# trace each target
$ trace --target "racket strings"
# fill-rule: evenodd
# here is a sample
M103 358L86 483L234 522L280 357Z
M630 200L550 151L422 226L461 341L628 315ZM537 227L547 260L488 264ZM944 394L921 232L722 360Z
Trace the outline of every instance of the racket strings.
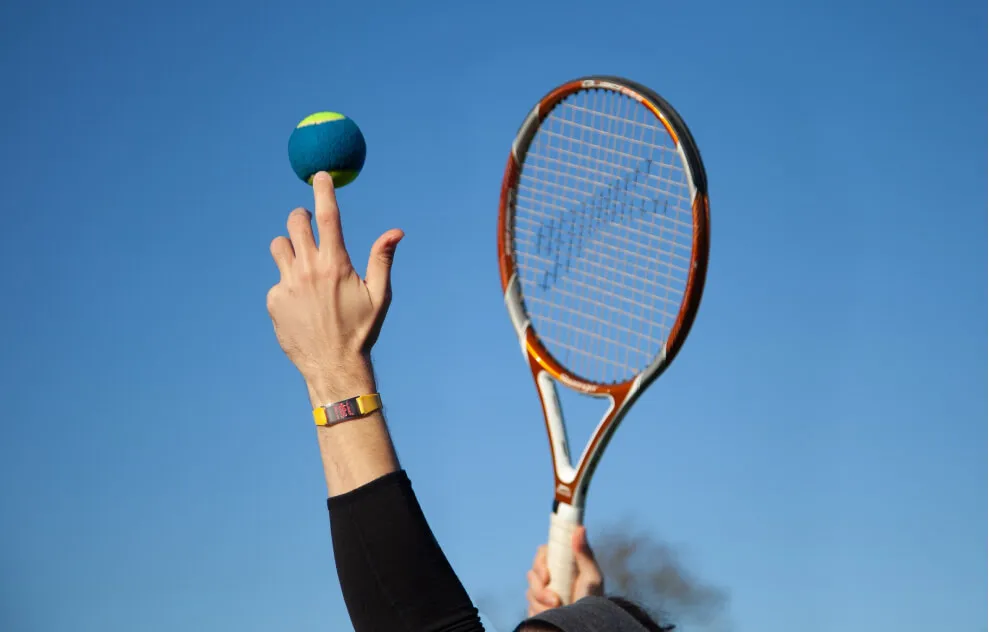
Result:
M693 223L691 189L681 156L666 129L650 110L632 99L610 90L579 91L559 104L543 122L530 145L521 172L515 204L513 243L525 307L537 335L553 356L573 372L590 381L607 384L629 380L646 368L663 350L682 303L691 259Z

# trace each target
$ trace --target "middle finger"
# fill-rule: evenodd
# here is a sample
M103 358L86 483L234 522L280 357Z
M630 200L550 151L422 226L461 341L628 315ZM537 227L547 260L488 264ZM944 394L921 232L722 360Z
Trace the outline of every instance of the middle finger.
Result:
M296 208L289 216L287 223L287 227L294 251L295 251L297 259L301 259L306 263L316 251L316 247L312 229L311 218L311 213L307 210L303 208Z

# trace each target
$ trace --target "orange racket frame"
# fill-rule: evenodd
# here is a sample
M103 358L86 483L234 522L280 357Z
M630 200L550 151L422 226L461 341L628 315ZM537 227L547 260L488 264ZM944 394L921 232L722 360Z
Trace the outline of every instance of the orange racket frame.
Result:
M706 277L709 249L709 203L705 170L692 135L677 112L660 96L644 86L620 77L590 76L567 82L545 95L525 119L515 138L505 168L501 190L498 223L498 258L502 288L508 310L539 393L553 460L554 478L554 496L549 545L550 586L561 598L564 604L569 602L573 571L569 537L574 527L582 522L587 487L602 454L619 423L636 399L669 365L679 352L692 326L699 307ZM525 312L513 249L513 225L516 193L528 148L541 124L555 107L571 95L584 90L612 90L632 99L649 109L663 125L676 145L691 183L693 226L690 263L682 302L664 348L654 362L635 378L620 383L604 384L591 382L570 371L547 350L532 327ZM589 440L576 466L571 461L558 400L551 379L586 395L611 399L612 404Z

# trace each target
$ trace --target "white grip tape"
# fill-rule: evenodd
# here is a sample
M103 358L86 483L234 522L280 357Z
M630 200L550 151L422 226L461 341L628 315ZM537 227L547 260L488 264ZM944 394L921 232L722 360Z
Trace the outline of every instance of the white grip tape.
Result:
M580 523L580 511L571 505L560 503L555 513L551 513L549 537L547 547L547 563L550 575L549 589L560 597L562 606L571 602L573 581L576 572L572 541L572 536L575 529Z

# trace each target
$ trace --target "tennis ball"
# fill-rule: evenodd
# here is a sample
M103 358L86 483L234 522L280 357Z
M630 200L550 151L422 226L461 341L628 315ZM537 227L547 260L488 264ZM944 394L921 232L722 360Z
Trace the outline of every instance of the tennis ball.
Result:
M311 185L314 175L321 171L329 172L336 188L341 188L356 179L364 165L366 154L366 145L364 137L359 128L352 120L341 114L332 112L319 112L306 117L297 126L291 134L288 145L289 160L294 171L300 179Z

